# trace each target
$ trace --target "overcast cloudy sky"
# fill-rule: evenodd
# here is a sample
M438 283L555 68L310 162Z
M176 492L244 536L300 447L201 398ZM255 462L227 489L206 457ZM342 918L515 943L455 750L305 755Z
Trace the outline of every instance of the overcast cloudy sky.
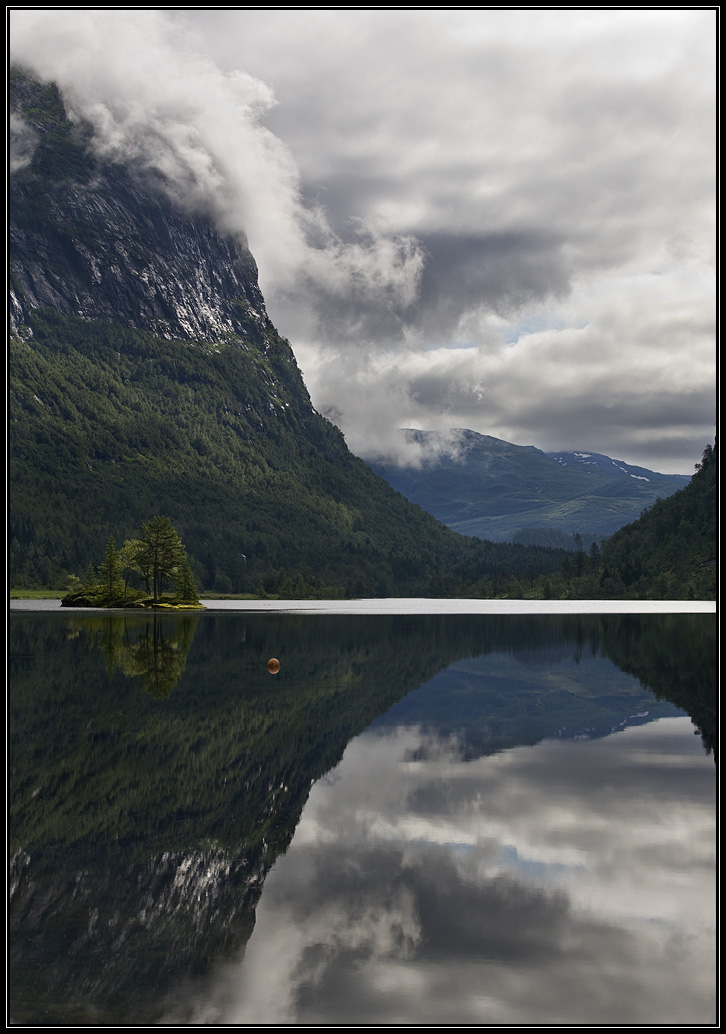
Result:
M440 429L467 427L525 446L596 451L666 472L689 472L716 431L715 273L716 8L606 10L193 9L11 10L11 55L60 83L77 113L93 120L100 148L154 164L230 232L247 234L271 317L292 344L315 406L341 426L352 449L365 457L390 451L398 426Z

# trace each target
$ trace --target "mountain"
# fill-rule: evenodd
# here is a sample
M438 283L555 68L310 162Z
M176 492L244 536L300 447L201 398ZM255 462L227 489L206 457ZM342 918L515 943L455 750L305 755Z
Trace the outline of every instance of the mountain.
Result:
M89 126L70 118L57 88L13 68L9 79L11 146L9 257L11 331L9 344L10 560L13 586L63 586L69 574L81 575L102 557L110 532L119 545L154 514L168 515L185 544L198 586L218 592L263 592L287 595L451 595L487 572L552 567L555 555L459 537L392 489L349 451L339 430L314 410L291 348L270 322L258 284L256 265L244 241L222 235L208 216L181 203L161 177L132 161L116 161L97 153Z
M372 462L371 467L401 493L459 533L501 542L511 540L574 548L573 536L579 533L583 539L602 539L638 517L644 508L684 487L690 480L687 475L664 475L595 453L545 453L532 446L519 446L469 430L458 429L447 433L406 429L401 431L409 445L419 446L424 459L419 467L397 465L386 462Z

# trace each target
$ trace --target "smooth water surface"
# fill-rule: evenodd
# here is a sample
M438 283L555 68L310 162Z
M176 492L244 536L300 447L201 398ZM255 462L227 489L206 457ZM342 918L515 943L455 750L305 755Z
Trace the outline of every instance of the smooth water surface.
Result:
M237 1024L381 1024L714 1023L716 1018L715 919L716 626L713 615L344 615L206 613L182 616L11 613L10 753L11 874L9 994L11 1022L36 1025ZM266 671L272 656L281 660L279 675Z
M244 960L224 966L168 1011L168 1022L264 1024L400 1024L669 1023L710 1022L715 1018L715 918L713 802L688 718L664 719L598 742L550 742L463 762L455 745L433 744L415 727L365 734L349 746L342 764L314 787L290 848L269 875Z

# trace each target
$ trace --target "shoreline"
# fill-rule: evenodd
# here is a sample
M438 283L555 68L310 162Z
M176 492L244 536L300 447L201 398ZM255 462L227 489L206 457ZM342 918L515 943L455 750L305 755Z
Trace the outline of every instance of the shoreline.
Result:
M9 600L10 612L56 612L68 615L110 613L122 614L179 613L202 615L208 613L289 613L359 615L434 614L462 615L527 614L604 614L691 613L717 614L717 601L601 600L510 600L399 598L344 600L243 600L209 599L203 601L203 609L173 610L165 608L144 610L131 608L61 608L59 599Z

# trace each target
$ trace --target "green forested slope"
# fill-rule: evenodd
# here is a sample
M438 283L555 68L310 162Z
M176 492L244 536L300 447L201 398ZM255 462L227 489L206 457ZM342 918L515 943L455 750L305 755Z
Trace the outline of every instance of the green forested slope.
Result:
M218 591L255 591L261 583L268 592L382 595L449 593L487 572L554 568L558 555L525 547L496 546L456 535L396 493L348 451L340 431L313 410L286 342L272 332L262 349L235 337L217 345L164 340L142 331L35 310L26 337L13 336L10 343L11 555L13 585L59 584L67 573L81 574L102 556L109 533L121 544L152 514L169 515L186 546L200 586Z
M614 596L657 599L690 598L715 599L717 587L718 499L718 475L717 448L709 445L705 449L702 461L688 486L666 499L659 500L636 521L624 527L604 543L602 548L600 577L603 590Z

